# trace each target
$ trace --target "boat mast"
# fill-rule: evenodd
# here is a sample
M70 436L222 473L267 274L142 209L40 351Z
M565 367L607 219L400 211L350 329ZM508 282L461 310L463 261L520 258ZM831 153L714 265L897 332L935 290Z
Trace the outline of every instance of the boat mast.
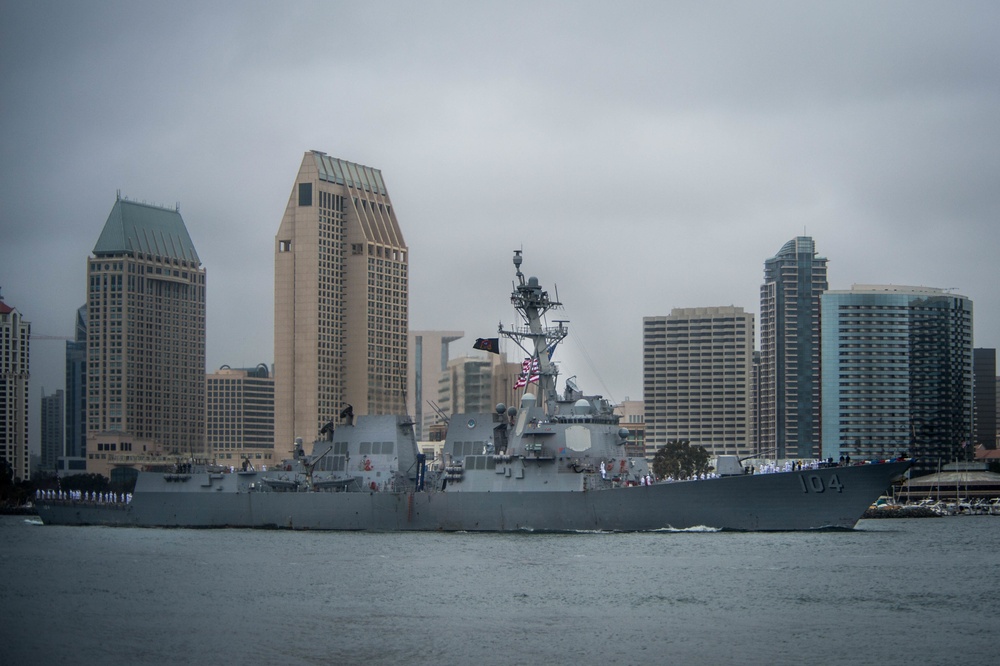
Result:
M562 304L555 300L550 299L548 292L541 289L537 277L530 277L526 279L520 268L522 261L521 250L515 250L513 260L516 270L517 281L511 296L511 303L521 316L526 326L512 327L509 331L500 326L499 333L512 340L526 352L532 361L537 360L538 368L537 372L540 397L544 400L545 413L550 416L554 415L557 402L556 379L558 372L550 358L551 354L555 347L568 333L563 320L554 327L543 326L542 319L549 310L561 308Z

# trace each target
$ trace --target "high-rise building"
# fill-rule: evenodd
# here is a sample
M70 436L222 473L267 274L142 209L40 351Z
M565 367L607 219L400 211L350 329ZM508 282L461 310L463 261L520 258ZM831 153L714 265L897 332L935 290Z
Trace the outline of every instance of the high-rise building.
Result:
M224 365L214 373L208 374L206 380L206 414L208 446L213 458L223 464L237 466L247 459L256 469L281 461L274 457L274 382L266 364L260 364L254 368L234 369Z
M28 480L30 473L28 445L29 425L28 407L30 368L30 323L24 319L18 310L6 304L0 295L0 462L6 462L12 470L14 480Z
M296 437L312 441L322 426L336 417L349 403L356 414L399 414L406 410L408 307L408 251L380 170L310 151L304 156L275 239L275 270L274 353L276 453L290 453Z
M78 309L75 324L75 339L66 342L65 414L66 418L65 451L61 455L74 458L83 458L86 454L86 399L87 333L87 306L83 305Z
M472 412L493 412L498 404L519 405L519 394L531 390L532 382L523 387L517 384L524 364L507 362L505 354L491 354L485 356L466 356L450 360L440 377L435 405L442 415L450 417L456 414ZM440 427L428 427L428 434L433 439L432 433L441 433ZM432 426L439 426L444 422L435 411L436 420Z
M57 459L64 454L65 419L64 414L64 392L61 388L50 395L43 395L41 405L40 442L40 469L47 473L55 473L57 466Z
M755 456L761 457L761 441L762 441L760 425L762 421L760 407L761 403L760 398L761 391L760 384L760 375L761 355L759 351L754 351L752 358L751 376L750 399L750 438L751 448Z
M973 352L975 409L975 444L989 450L997 449L997 414L996 349L976 348Z
M760 347L761 353L759 407L760 454L779 459L805 459L817 457L820 452L821 430L820 295L828 289L827 274L827 259L817 256L813 239L804 235L788 241L775 256L765 261L760 307Z
M654 451L672 440L686 440L695 445L704 446L712 455L725 454L748 455L751 451L751 379L754 344L754 316L741 307L674 308L668 316L643 317L643 379L646 446Z
M482 412L492 412L495 404L492 399L491 391L492 385L492 375L490 371L491 359L479 357L459 357L448 362L445 372L441 375L437 400L439 406L443 413L450 416L461 413Z
M410 331L408 335L408 360L407 413L413 417L416 436L419 442L428 435L430 426L438 419L432 403L436 401L440 378L445 370L449 359L449 344L465 336L461 331Z
M645 414L643 401L630 400L626 399L615 407L615 412L621 419L621 423L629 432L625 445L627 455L631 457L644 457L651 462L656 452L654 446L647 441L645 434Z
M499 354L489 354L491 378L491 401L494 408L500 403L510 406L520 405L521 396L526 392L531 391L537 392L536 388L537 384L530 381L523 385L521 377L525 367L524 359L520 362L512 362L507 360L506 352Z
M973 392L972 363L973 305L968 298L939 289L890 285L856 285L850 290L833 290L822 295L822 416L823 422L822 457L837 460L842 456L850 456L852 460L890 457L907 451L916 458L913 471L937 471L937 464L972 457Z
M117 464L135 463L143 456L201 457L205 455L205 339L206 275L179 210L133 202L118 196L87 264L88 283L87 314L87 471L106 474Z

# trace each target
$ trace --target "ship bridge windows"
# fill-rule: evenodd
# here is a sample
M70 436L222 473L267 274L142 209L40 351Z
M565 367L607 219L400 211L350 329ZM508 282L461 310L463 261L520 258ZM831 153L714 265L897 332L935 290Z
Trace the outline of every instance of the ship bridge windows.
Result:
M456 441L452 443L451 454L455 457L464 457L483 453L484 447L485 445L483 441Z
M360 455L391 455L394 451L394 442L390 441L386 441L384 442L361 442L360 444L359 451Z
M317 467L318 471L346 471L346 456L342 455L327 455L320 460Z
M464 461L464 468L466 471L471 470L495 470L496 462L493 456L489 455L474 455L470 456L467 456Z

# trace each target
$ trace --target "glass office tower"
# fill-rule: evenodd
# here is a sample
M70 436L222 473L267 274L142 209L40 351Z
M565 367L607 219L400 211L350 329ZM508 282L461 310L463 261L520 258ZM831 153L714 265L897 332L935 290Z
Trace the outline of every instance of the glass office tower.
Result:
M915 465L918 471L935 471L938 464L972 457L973 398L972 347L973 305L968 298L939 289L890 285L855 285L851 290L826 292L822 297L822 384L823 457L862 459L883 458L906 452L918 459Z
M758 447L761 454L779 459L814 458L819 455L821 431L820 378L820 312L819 297L827 288L827 259L817 256L812 237L801 236L788 241L775 256L765 261L764 282L761 287L760 339L761 343L758 403L760 441Z

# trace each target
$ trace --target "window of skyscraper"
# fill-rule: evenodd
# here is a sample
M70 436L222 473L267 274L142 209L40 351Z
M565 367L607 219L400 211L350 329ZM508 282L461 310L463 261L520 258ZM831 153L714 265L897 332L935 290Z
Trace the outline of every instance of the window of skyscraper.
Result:
M299 199L298 206L312 206L312 183L299 183Z

